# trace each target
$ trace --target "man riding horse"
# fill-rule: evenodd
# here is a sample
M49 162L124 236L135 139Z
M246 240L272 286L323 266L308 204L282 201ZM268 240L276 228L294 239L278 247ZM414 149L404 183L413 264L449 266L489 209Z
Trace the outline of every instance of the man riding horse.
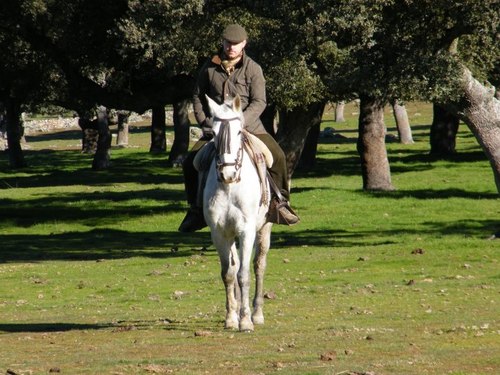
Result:
M179 228L180 232L193 232L206 226L198 197L199 191L198 172L193 165L193 161L196 154L213 136L212 129L212 120L205 94L219 104L239 94L242 104L245 129L260 139L269 149L273 156L274 163L269 169L269 173L277 188L268 216L270 221L292 225L300 221L288 204L289 196L288 178L285 155L281 148L271 135L267 133L259 117L266 107L265 79L261 68L256 62L246 55L244 49L247 42L247 33L244 28L236 24L226 26L222 34L222 47L219 53L206 61L199 73L195 87L193 101L194 114L203 131L203 136L193 147L190 153L183 163L183 169L187 198L190 208Z

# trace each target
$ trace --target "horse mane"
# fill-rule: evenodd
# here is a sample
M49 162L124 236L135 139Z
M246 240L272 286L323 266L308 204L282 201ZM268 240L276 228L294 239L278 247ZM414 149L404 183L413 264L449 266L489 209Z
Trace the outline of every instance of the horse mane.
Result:
M231 143L231 135L229 126L229 122L226 120L222 120L219 131L219 155L220 155L227 152L227 153L231 153L230 145Z

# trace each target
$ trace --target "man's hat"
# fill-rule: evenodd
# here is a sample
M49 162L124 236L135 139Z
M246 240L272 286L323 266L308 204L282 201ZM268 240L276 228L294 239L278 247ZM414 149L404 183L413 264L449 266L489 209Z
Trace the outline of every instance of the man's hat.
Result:
M229 24L224 30L222 34L222 38L232 43L239 43L247 39L248 37L247 33L243 27L237 24Z

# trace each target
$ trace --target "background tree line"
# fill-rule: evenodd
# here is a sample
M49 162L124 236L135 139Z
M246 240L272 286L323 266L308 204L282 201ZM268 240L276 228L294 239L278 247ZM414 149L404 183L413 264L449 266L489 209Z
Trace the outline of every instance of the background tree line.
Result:
M152 108L151 152L165 151L164 106L172 103L174 110L175 141L170 153L170 160L183 155L189 144L189 123L187 112L194 77L201 62L216 51L220 43L220 32L228 22L239 22L250 34L248 53L262 65L267 79L268 107L263 116L269 131L273 133L273 119L280 118L276 135L286 154L290 173L296 168L307 139L309 150L314 150L317 132L326 102L360 99L358 148L364 190L393 190L385 145L384 106L394 101L427 100L435 103L435 120L430 140L436 154L453 143L458 119L464 121L476 136L491 164L497 188L500 193L500 102L495 97L495 89L500 83L500 1L446 0L319 0L312 2L293 0L234 1L230 0L143 1L137 0L17 0L1 3L0 8L0 99L4 106L7 122L10 166L17 169L25 164L20 144L22 133L20 113L26 107L43 104L55 104L77 112L83 130L93 127L99 136L93 167L99 169L108 168L111 139L107 119L107 109L142 112Z

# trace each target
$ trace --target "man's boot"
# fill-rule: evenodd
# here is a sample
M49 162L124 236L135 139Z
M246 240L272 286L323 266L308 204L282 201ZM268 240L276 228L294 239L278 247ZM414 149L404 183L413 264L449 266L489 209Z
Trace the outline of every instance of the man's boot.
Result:
M191 206L177 231L186 233L190 232L194 232L207 226L203 214L202 208L194 206Z
M270 206L267 221L277 224L282 224L291 226L300 222L300 219L292 209L286 199L278 199L277 197L273 197Z
M278 204L279 217L283 220L282 224L285 224L290 226L296 224L300 222L300 219L292 209L290 206L288 201L285 201Z

